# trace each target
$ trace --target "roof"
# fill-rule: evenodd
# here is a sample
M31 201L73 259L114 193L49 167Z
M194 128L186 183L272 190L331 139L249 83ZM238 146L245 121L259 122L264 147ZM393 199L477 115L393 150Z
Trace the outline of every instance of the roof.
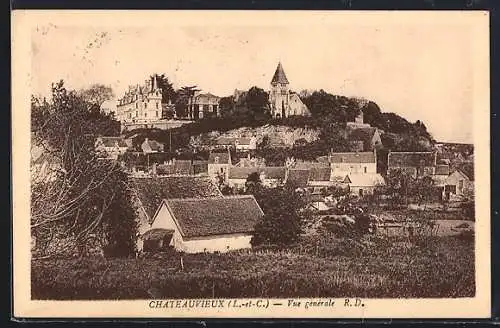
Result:
M243 138L238 138L235 140L235 142L236 140L239 145L250 145L250 144L252 140L252 138L241 137Z
M459 170L465 175L472 181L474 181L474 168L473 164L469 163L464 163L460 165L457 165L457 169Z
M236 140L236 138L224 137L220 137L216 139L216 144L221 145L234 145Z
M310 172L309 169L290 169L288 172L287 183L291 183L296 185L298 187L303 187L307 186L308 181Z
M285 167L231 167L229 171L229 179L247 179L250 174L255 173L259 174L264 173L267 179L285 179L286 169Z
M230 156L228 151L224 152L211 152L209 156L208 163L211 164L230 164ZM217 156L219 158L218 163L215 163L215 160Z
M208 177L182 176L166 176L168 177L140 178L131 178L131 185L140 201L149 218L152 218L156 210L163 199L176 198L192 198L215 197L222 197L221 193Z
M407 167L430 166L435 166L436 162L436 154L433 152L389 152L388 157L388 167Z
M213 98L217 99L221 98L217 96L210 93L201 93L199 94L194 97L196 99L194 100L199 100L201 98Z
M330 168L330 166L328 163L312 162L297 162L294 166L295 169L306 169L308 170L314 168Z
M385 182L384 178L379 174L378 173L375 173L371 174L349 174L345 177L344 182L355 186L375 186L380 184L384 184Z
M347 139L350 142L357 142L362 141L365 145L370 144L374 136L377 131L377 128L373 127L360 127L351 130L348 132Z
M315 168L311 168L309 172L309 180L314 181L330 181L331 174L331 170L330 167L317 167Z
M118 146L121 147L128 147L128 146L124 139L120 137L98 137L97 141L99 141L100 140L105 147L115 147L116 143L118 143Z
M448 176L450 174L450 170L449 165L438 165L436 166L435 175L444 175Z
M226 234L245 233L253 232L256 224L264 215L260 207L255 199L252 195L242 195L238 196L219 198L177 199L168 199L164 200L167 207L179 226L179 231L183 237L196 237Z
M289 82L285 74L282 66L280 62L279 62L275 72L271 81L272 84L277 83L285 84L289 84Z
M345 152L341 153L331 153L328 160L332 163L376 163L376 158L374 152Z

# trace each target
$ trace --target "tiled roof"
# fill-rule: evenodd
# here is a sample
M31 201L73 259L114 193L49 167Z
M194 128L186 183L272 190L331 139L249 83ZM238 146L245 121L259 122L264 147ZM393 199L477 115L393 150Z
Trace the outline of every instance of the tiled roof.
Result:
M221 145L234 145L236 140L236 138L224 137L220 137L216 139L216 144Z
M444 175L448 176L450 172L449 165L438 165L436 166L435 175Z
M390 152L388 155L388 167L407 167L430 166L436 166L436 154L433 152Z
M330 181L331 171L330 167L318 167L316 168L311 168L310 171L309 176L309 180L314 181Z
M371 141L377 129L373 127L360 127L362 128L357 128L352 130L348 133L347 140L350 141L362 141L366 143Z
M281 63L278 63L278 65L272 79L271 83L278 83L285 84L289 84L289 82L285 74L282 66Z
M376 163L375 152L345 152L343 153L331 153L329 159L331 163Z
M255 173L259 174L264 173L267 179L285 179L286 169L285 167L236 167L232 166L229 171L229 179L246 179L250 174Z
M250 144L252 140L252 138L249 138L243 137L241 138L237 138L236 140L239 145L250 145Z
M184 237L197 237L226 234L245 233L253 232L256 224L263 216L263 212L252 195L237 196L221 198L178 199L168 199L164 201L179 225L181 235Z
M465 163L461 165L457 165L457 168L463 173L472 181L474 181L474 167L472 164L468 163Z
M210 153L208 161L209 164L230 164L230 157L229 152L225 151L227 152L214 152ZM217 156L219 158L217 163L215 163L215 160Z
M296 169L306 169L308 170L314 168L329 168L330 166L330 165L326 163L314 162L296 162L293 168Z
M303 187L307 186L310 172L309 169L290 169L288 172L287 183L290 183L295 185L298 187Z
M209 178L189 176L178 177L174 176L166 177L144 178L131 178L131 185L150 219L151 219L163 199L176 198L193 198L216 197L222 197L222 194Z

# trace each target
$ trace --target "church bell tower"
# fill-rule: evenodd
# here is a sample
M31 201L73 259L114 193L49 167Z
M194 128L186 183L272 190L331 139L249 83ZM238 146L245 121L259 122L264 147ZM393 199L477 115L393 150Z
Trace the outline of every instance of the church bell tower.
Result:
M289 87L289 82L284 72L281 62L279 62L273 77L271 81L271 85L269 99L271 107L271 113L273 117L286 117L288 116L290 96Z

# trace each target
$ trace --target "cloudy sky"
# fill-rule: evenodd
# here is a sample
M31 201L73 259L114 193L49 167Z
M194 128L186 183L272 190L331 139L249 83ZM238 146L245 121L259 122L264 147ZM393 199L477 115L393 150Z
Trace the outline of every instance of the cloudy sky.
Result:
M34 94L48 95L51 82L63 79L70 88L81 88L93 83L109 84L119 97L130 84L141 83L151 73L165 73L176 86L196 85L204 91L223 96L232 94L235 88L246 89L255 85L267 90L278 61L282 63L293 90L312 89L323 89L334 94L363 97L374 101L386 112L396 112L411 121L422 120L437 140L472 143L473 70L472 55L472 33L466 24L443 24L438 20L424 24L382 24L378 21L353 24L345 20L336 24L295 24L293 20L287 20L288 24L255 24L199 24L131 25L108 26L44 24L32 30L32 67L31 82Z

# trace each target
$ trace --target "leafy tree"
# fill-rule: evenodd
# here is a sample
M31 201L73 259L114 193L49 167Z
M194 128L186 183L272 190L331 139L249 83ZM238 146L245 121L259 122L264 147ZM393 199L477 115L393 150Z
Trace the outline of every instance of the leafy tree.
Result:
M246 181L245 185L245 189L248 190L253 190L256 188L261 186L261 182L259 173L258 172L254 172L250 174L249 174Z
M177 95L175 104L175 108L177 116L178 117L186 117L188 113L188 105L191 101L192 102L194 95L195 97L196 92L201 91L196 87L198 86L184 86L179 90L177 91Z
M252 118L259 120L260 119L266 119L270 118L270 113L268 93L262 89L254 86L255 87L250 88L247 93L245 97L245 104Z
M224 117L230 116L232 115L235 108L235 103L233 95L228 97L222 97L220 100L219 104L221 116Z
M105 101L113 99L114 95L112 88L108 86L101 84L92 84L89 88L78 90L78 94L82 99L91 104L96 105L100 109L101 106Z
M411 185L410 191L412 196L416 199L419 205L425 202L432 201L436 196L434 180L428 176L423 176L413 181Z
M165 74L155 74L151 77L152 79L155 75L157 80L158 86L162 91L162 103L166 104L170 101L175 102L176 98L177 98L177 94L173 87L173 85Z
M267 188L258 185L247 192L252 192L265 214L262 220L257 223L251 242L252 246L271 244L283 246L292 244L298 241L302 232L303 223L309 218L309 212L304 210L306 201L302 194L296 192L293 188L289 187Z

